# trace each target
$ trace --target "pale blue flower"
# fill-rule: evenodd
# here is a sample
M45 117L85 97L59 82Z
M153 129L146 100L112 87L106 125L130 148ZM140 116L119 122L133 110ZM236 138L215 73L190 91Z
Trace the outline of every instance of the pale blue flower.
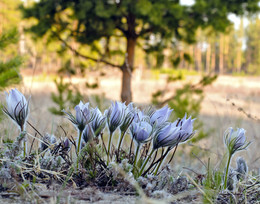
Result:
M69 139L67 137L63 142L63 151L68 151L66 152L70 151L71 147L71 143Z
M105 127L106 123L106 117L102 115L101 111L96 107L92 112L93 119L91 123L90 124L94 133L94 134L97 138L101 133Z
M229 151L230 155L233 155L235 152L246 149L246 147L251 143L246 141L245 130L242 128L237 128L236 132L231 126L229 129L227 129L224 135L224 142Z
M111 106L107 111L106 109L105 113L107 116L107 121L110 133L112 133L122 124L125 117L125 112L127 107L126 107L125 103L117 102L117 100L114 104L113 102Z
M163 123L167 122L173 110L169 108L168 107L167 105L162 108L154 112L151 116L150 120L151 124L156 124L158 126L162 125Z
M160 148L161 147L171 147L176 145L179 141L180 135L184 132L180 127L176 127L176 125L172 123L167 123L167 124L161 127L156 130L155 135L153 141L153 148L156 149Z
M161 127L158 128L155 134L154 141L153 146L154 144L154 149L156 149L162 147L173 147L178 144L186 141L192 137L195 133L195 131L193 131L193 124L195 119L191 119L191 117L190 116L187 120L186 118L186 114L182 119L176 120L175 122L171 123L167 123Z
M177 120L173 123L176 127L180 127L180 130L182 130L182 134L180 134L179 139L179 143L185 142L186 141L192 137L195 133L195 131L193 131L193 124L196 119L191 119L191 115L188 119L186 119L187 115L185 113L185 116L181 119Z
M85 142L86 143L92 139L93 139L95 135L94 134L93 130L90 124L87 124L84 129L82 133L83 138Z
M149 123L145 121L143 121L136 123L132 123L131 127L130 125L130 130L132 137L138 144L147 142L148 140L151 135L152 131L152 127Z
M134 108L133 103L131 103L127 105L125 109L125 113L124 114L125 116L121 125L120 126L121 133L122 131L123 133L126 132L129 127L133 121L135 116L135 114L137 110L138 109Z
M69 112L67 112L63 110L63 112L67 115L69 120L73 123L80 132L84 129L86 124L88 123L93 119L91 113L91 108L89 107L89 103L83 104L81 100L80 102L75 108L76 113L76 117L75 117Z
M25 125L29 114L29 104L23 94L21 93L16 89L11 89L9 93L5 92L6 96L7 109L6 107L3 107L3 112L9 116L19 127L22 131L23 130L25 129Z

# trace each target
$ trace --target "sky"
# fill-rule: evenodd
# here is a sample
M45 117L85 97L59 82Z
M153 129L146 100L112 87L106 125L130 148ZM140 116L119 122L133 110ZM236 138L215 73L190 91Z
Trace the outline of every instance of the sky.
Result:
M235 27L235 29L238 29L240 24L240 17L239 17L234 14L229 14L228 18L234 23ZM180 0L180 4L182 5L191 6L195 3L195 0ZM247 26L249 22L248 19L244 18L243 21L244 27L246 27Z

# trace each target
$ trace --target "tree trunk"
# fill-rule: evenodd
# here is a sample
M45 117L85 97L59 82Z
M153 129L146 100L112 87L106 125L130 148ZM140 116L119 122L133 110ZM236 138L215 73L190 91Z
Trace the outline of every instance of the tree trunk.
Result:
M220 37L219 50L219 74L223 74L224 70L224 35L223 33Z
M216 50L215 42L213 42L213 45L211 51L212 49L211 56L211 71L216 73L216 59L215 48Z
M124 65L122 67L122 81L121 98L122 102L126 102L126 104L129 104L132 100L131 83L132 73L134 65L134 56L135 52L136 38L127 38L127 53Z
M210 72L210 63L211 49L211 45L209 42L207 47L206 54L206 73L209 74Z

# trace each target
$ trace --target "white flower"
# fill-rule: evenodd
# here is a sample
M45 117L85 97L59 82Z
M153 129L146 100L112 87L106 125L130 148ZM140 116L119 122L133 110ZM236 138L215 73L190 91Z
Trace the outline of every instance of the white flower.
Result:
M106 117L102 115L101 111L96 107L92 112L93 121L90 123L95 136L98 137L101 133L105 127L106 123Z
M107 111L106 109L105 113L107 116L107 121L110 133L112 133L123 123L125 116L125 112L127 107L126 107L125 103L117 102L117 100L114 104L113 102L111 106Z
M69 112L67 112L63 110L63 112L67 115L69 120L73 123L80 132L85 128L86 124L88 124L93 118L91 116L91 110L89 106L89 103L83 104L81 100L80 102L75 108L76 113L76 117L75 117Z
M162 125L164 123L168 120L170 116L172 111L173 111L172 109L168 108L168 106L167 105L162 108L156 111L151 115L151 119L150 120L151 124L156 124L158 126Z
M29 104L23 94L21 93L16 89L11 89L9 93L5 92L6 96L7 108L5 107L3 107L3 112L9 116L19 127L22 130L24 130L25 126L29 113Z
M146 142L150 136L152 132L152 126L147 122L143 121L138 123L133 123L130 127L130 131L133 138L138 144Z
M235 132L232 127L231 127L227 129L224 135L224 142L226 146L228 149L230 155L233 155L235 152L246 149L246 148L250 143L251 142L246 142L245 131L243 128L237 128L237 129Z
M191 117L190 116L187 120L186 118L186 114L182 119L176 120L175 122L167 124L158 128L156 133L155 134L154 141L153 145L155 149L168 146L169 147L173 147L178 144L186 141L192 137L195 133L195 131L193 131L193 123L195 119L191 119Z

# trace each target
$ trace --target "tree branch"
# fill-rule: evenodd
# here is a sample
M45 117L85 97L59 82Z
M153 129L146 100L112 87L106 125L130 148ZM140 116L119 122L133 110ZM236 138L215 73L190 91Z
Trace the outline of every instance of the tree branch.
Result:
M55 32L51 32L63 43L64 43L64 45L76 54L76 55L88 60L91 60L95 62L101 62L110 66L112 66L112 67L121 69L122 65L120 65L114 64L108 61L101 58L102 59L97 59L83 54L79 52L72 47L63 39Z

